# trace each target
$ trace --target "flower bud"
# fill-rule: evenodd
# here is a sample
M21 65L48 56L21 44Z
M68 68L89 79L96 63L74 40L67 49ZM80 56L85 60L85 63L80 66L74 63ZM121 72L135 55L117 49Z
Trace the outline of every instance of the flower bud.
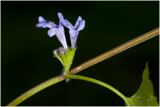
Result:
M53 49L53 53L56 57L58 55L57 52L58 50L56 48L54 51Z
M62 47L61 46L58 50L61 55L64 55L66 52L66 50Z

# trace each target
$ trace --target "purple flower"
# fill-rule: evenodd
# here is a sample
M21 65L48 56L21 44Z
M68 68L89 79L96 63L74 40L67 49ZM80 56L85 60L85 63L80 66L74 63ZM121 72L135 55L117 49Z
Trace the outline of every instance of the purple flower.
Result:
M35 25L38 27L45 28L51 28L48 30L48 34L50 37L54 37L52 36L56 35L58 39L65 49L68 49L66 40L64 32L64 29L62 24L60 20L59 22L59 26L57 25L53 22L48 22L41 16L39 16L39 20L38 18L39 23Z
M85 20L82 20L81 16L79 16L75 24L75 26L72 25L68 20L64 19L63 15L60 13L58 13L59 20L60 20L63 25L69 29L70 36L71 42L72 47L75 48L76 47L76 43L79 32L80 31L84 29L85 25Z

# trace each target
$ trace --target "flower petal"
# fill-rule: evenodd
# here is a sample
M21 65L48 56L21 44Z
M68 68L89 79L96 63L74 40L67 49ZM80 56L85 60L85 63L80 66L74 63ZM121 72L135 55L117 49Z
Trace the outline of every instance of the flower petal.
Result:
M50 23L46 22L41 22L37 24L36 23L36 27L40 27L44 28L49 27L47 28L52 28L52 25Z
M70 37L73 38L74 38L76 33L76 30L71 29L70 31L69 29Z
M58 15L59 19L64 20L64 18L62 14L63 13L58 12Z
M42 27L43 29L44 23L45 22L41 22L37 24L36 23L36 27Z
M61 21L59 19L59 27L63 27L63 25Z
M45 27L52 28L58 28L58 24L57 26L54 22L50 22L42 21L43 22L38 22L40 23L36 24L36 27L47 28Z
M46 21L42 16L39 16L38 20L39 22Z
M66 19L61 23L69 29L73 29L73 25Z
M62 25L61 27L57 28L56 33L56 35L58 39L65 49L69 49L68 48L65 35L64 33L64 29Z
M74 29L78 28L79 24L82 22L82 18L83 17L79 16L74 27Z
M85 20L83 20L80 24L77 30L79 31L84 29L85 25Z
M58 13L59 20L60 20L63 25L70 29L73 29L73 26L68 20L64 19L63 15L60 13Z
M51 37L53 37L56 33L57 28L52 28L48 30L48 35Z
M69 30L71 43L71 45L74 49L76 47L76 43L79 32L78 30Z
M54 22L50 21L49 22L48 24L50 24L46 27L57 28L58 28L58 24L57 26Z

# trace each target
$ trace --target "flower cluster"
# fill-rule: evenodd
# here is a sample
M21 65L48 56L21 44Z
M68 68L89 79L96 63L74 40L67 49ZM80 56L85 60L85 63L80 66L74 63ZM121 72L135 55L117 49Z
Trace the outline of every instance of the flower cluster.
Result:
M73 61L73 60L75 53L76 47L76 43L79 32L80 31L84 29L85 25L85 20L82 19L81 16L79 16L74 26L66 19L64 19L63 15L60 13L58 13L59 21L59 25L55 24L55 23L50 21L48 22L41 16L40 15L38 19L39 23L35 26L42 28L51 28L48 31L48 35L51 37L53 37L55 34L56 36L62 45L63 47L64 48L60 47L60 48L53 51L55 57L57 57L60 61L64 67L65 70L68 75L69 73L69 69ZM68 47L66 40L64 29L64 26L68 28L69 30L70 37L71 43L71 47Z

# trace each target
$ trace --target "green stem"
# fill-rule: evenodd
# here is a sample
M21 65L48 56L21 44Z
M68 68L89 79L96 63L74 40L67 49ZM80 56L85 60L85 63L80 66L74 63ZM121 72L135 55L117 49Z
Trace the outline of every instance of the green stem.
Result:
M76 75L65 75L63 76L67 79L77 79L86 81L90 82L95 83L102 86L107 88L115 93L122 98L125 102L125 104L126 102L128 106L129 104L127 100L127 97L123 95L123 94L113 87L101 81L88 77Z
M70 71L70 74L75 74L89 67L93 66L93 65L98 63L115 55L130 48L147 40L158 35L159 35L159 28L157 28L138 37L119 46L96 57L78 66ZM7 105L10 106L15 106L19 104L28 98L42 90L48 87L61 81L65 79L63 76L64 75L59 75L61 76L54 77L38 85L21 95Z
M54 77L46 81L45 81L42 83L38 85L26 92L21 95L14 100L10 103L6 106L15 106L19 104L28 98L42 90L50 86L59 82L60 82L65 79L63 76L64 75L59 75L61 76Z

